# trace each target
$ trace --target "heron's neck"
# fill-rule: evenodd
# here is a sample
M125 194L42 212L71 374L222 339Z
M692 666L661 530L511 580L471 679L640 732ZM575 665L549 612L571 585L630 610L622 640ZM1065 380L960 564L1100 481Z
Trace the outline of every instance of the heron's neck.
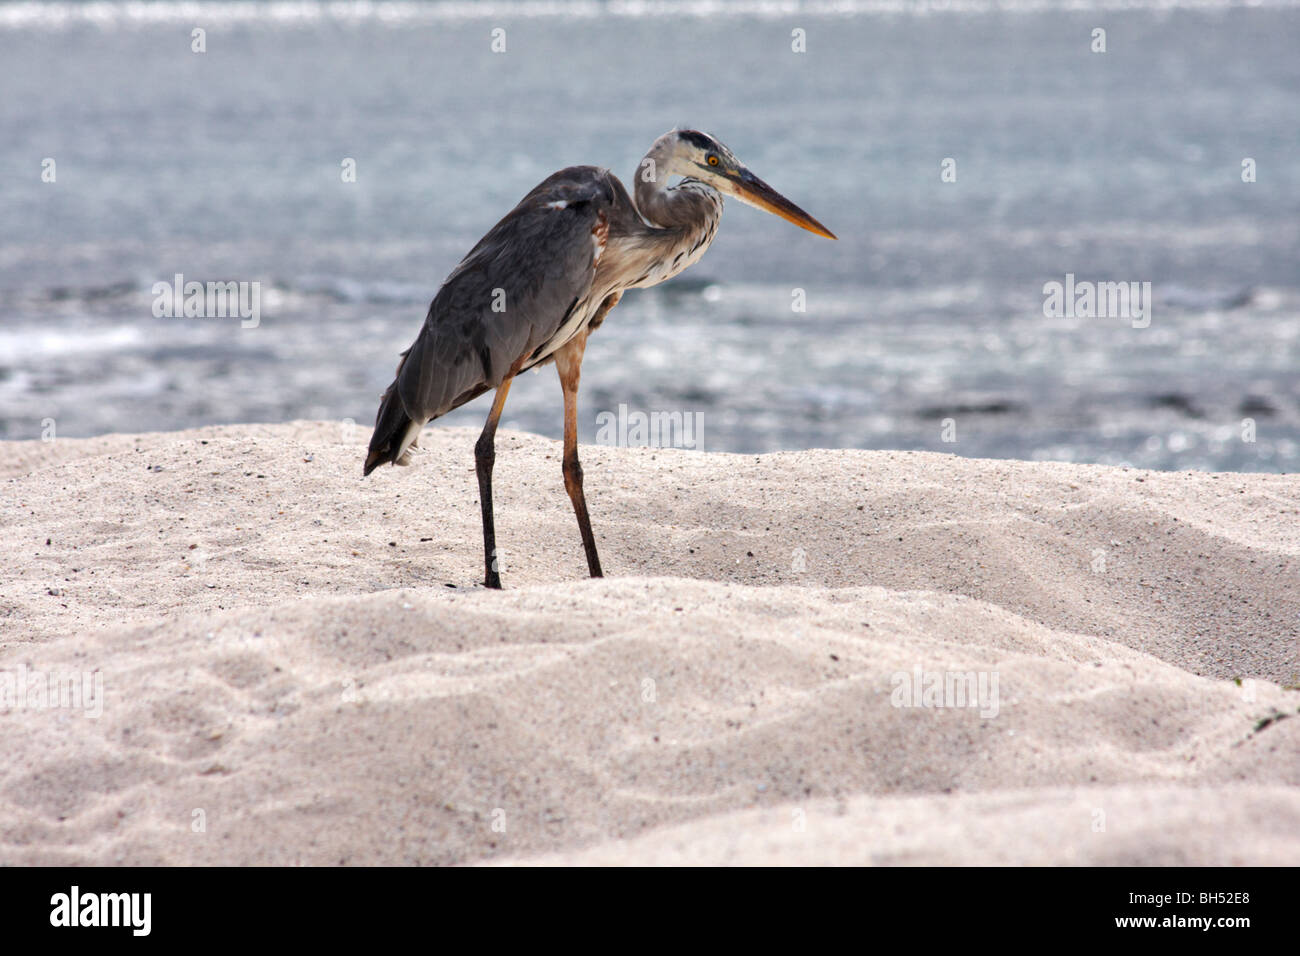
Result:
M703 182L687 178L674 187L665 187L660 183L644 182L639 175L636 180L635 194L638 213L648 224L643 231L632 239L634 253L628 258L638 263L634 270L642 275L632 285L639 287L653 286L672 277L699 260L713 240L721 217L723 202L721 194Z
M656 181L646 181L640 169L635 179L635 202L639 213L651 225L661 230L677 232L693 232L713 224L721 216L722 198L717 191L699 180L685 179L672 188L665 184L669 177L661 168Z

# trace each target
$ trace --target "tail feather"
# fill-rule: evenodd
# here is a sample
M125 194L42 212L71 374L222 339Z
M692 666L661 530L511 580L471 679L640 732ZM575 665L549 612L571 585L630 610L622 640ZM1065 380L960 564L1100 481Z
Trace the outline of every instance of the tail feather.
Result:
M369 475L377 466L387 463L403 466L410 464L410 451L417 446L420 430L430 421L488 391L493 386L483 381L465 380L464 373L448 380L445 370L435 361L430 368L426 325L413 345L401 354L393 382L383 394L363 470L363 475ZM450 402L445 401L444 391L469 385ZM453 370L460 368L460 359L452 358L447 360ZM415 419L410 414L410 408L415 408Z
M419 432L423 425L412 420L406 411L395 382L383 394L362 475L368 475L378 466L387 463L403 466L410 464L410 450L417 446Z

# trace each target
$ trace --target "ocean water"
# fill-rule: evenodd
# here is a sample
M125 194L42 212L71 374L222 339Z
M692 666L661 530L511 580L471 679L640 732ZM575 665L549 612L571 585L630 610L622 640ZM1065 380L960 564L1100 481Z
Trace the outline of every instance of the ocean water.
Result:
M602 412L697 415L704 450L742 452L819 447L928 449L972 456L1116 463L1163 469L1296 471L1300 457L1300 6L1293 2L1051 2L559 3L0 3L0 439L173 429L208 423L330 419L366 427L439 282L487 228L550 171L575 163L606 165L628 180L654 137L678 124L712 131L755 171L839 234L834 244L733 202L704 261L663 287L629 293L588 345L581 397L582 440L596 440ZM236 318L154 317L154 285L184 279L259 283L260 317L254 328ZM1045 316L1045 283L1075 281L1151 283L1145 318ZM504 424L558 437L562 428L560 386L548 368L512 388ZM488 410L482 398L443 420L478 426ZM1105 29L1106 52L1092 52L1094 29Z

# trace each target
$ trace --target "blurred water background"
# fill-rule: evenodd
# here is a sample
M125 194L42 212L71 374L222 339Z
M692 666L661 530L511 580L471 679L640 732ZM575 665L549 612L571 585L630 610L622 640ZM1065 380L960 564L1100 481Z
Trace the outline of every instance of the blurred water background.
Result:
M1163 469L1295 471L1300 457L1300 8L1294 2L896 3L0 3L0 438L37 438L50 418L62 437L301 418L355 420L364 431L439 282L483 232L550 171L578 162L608 166L628 180L654 137L677 124L711 131L754 170L839 233L834 244L733 202L704 261L659 289L629 293L587 347L580 427L590 442L602 410L702 413L705 450L750 452L817 447L932 449L972 456L1128 464ZM1070 274L1081 280L1151 282L1152 320L1045 318L1043 284ZM261 282L261 320L153 317L153 283L184 278ZM549 368L512 389L504 424L559 436L561 389ZM479 427L487 408L482 399L444 420ZM941 161L956 159L957 182L941 182ZM1093 29L1106 30L1106 53L1091 52ZM792 52L792 30L805 30L806 53ZM1257 182L1242 182L1243 159L1255 160ZM194 28L205 30L206 53L192 52ZM56 182L41 181L44 159L55 160ZM493 29L504 29L505 53L492 52ZM805 291L806 312L792 311L794 289ZM345 183L340 164L351 158L357 181Z

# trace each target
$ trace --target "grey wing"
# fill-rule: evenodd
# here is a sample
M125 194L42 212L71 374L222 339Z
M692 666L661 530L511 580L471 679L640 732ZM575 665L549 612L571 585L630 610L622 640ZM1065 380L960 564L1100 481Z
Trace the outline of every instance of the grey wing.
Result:
M533 190L477 244L446 280L432 302L421 333L404 358L395 383L408 415L417 422L430 421L502 382L514 365L544 352L569 317L585 303L590 293L613 196L607 171L591 167L573 167L554 174Z

